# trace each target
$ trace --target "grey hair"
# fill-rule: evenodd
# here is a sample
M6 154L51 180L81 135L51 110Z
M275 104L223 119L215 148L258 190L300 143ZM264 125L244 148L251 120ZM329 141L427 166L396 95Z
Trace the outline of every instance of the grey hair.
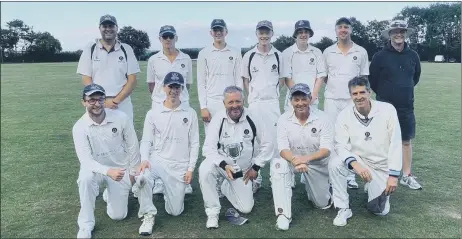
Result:
M365 86L368 91L371 92L371 88L370 83L367 76L357 76L350 80L348 83L349 92L351 93L351 88L354 87L361 86Z
M233 86L230 86L226 87L223 93L224 98L226 98L227 94L229 94L239 92L243 98L243 91L240 87L232 85Z

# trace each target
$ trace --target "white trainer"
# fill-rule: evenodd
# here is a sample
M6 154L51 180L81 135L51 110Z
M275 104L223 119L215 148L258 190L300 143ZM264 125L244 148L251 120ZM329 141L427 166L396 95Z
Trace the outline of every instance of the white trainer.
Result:
M206 224L206 228L218 228L218 216L208 216Z
M277 219L276 225L276 229L285 231L289 229L289 224L290 226L291 219L289 219L283 215L279 215Z
M79 229L77 236L77 239L91 238L91 231L84 228L83 229Z
M381 216L385 216L389 213L390 209L390 196L387 196L387 200L385 204L384 210L380 213L375 213L375 215Z
M156 179L154 185L153 190L153 194L163 194L164 192L164 185L163 183L160 179Z
M107 188L106 188L103 193L103 199L107 204L108 199L108 195Z
M193 190L191 184L187 184L185 190L185 194L192 194L193 192Z
M342 208L341 210L340 208L336 217L333 221L333 224L336 226L343 226L347 225L347 219L351 218L353 214L352 213L351 209L347 208Z
M403 176L405 175L403 175L400 181L400 184L407 186L411 189L418 190L422 189L422 186L416 181L416 177L412 175Z
M369 183L365 183L364 186L364 193L367 194L368 192Z
M153 227L155 223L155 216L153 215L151 215L145 214L142 220L143 222L139 229L139 234L142 235L146 236L152 234Z

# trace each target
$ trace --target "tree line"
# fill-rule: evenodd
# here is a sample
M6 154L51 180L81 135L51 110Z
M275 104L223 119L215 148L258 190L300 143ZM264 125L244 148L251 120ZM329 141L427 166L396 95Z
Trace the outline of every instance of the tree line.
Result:
M452 59L461 63L461 8L459 3L437 3L424 8L418 7L404 7L392 20L400 19L407 21L410 27L416 29L416 33L410 36L409 43L410 47L417 51L422 61L433 61L436 55L443 55L447 59ZM32 26L28 25L21 20L16 19L6 23L6 27L1 29L1 41L0 46L1 62L61 62L78 61L82 50L74 51L62 51L61 43L48 32L35 31ZM386 41L380 34L389 24L389 20L360 22L356 17L351 17L353 31L352 40L366 49L370 58L385 45ZM148 35L145 31L137 30L129 25L119 29L118 36L119 40L132 46L135 54L140 61L146 60L159 51L147 52L151 45ZM272 43L280 52L295 43L295 39L290 36L281 35ZM322 51L336 42L328 37L323 37L320 41L311 44ZM186 48L181 50L195 60L201 48ZM256 45L241 49L243 54Z

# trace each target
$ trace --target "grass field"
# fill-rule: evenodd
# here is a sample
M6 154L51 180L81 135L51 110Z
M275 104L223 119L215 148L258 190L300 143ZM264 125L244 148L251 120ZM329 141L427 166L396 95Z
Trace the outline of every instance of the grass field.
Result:
M424 63L421 81L416 90L417 137L414 142L414 172L425 189L415 192L401 186L393 195L391 213L385 217L377 217L367 212L365 206L367 198L362 189L350 192L352 208L354 215L345 228L337 228L331 224L337 212L332 209L324 211L316 210L307 201L302 186L298 183L293 196L293 221L288 232L279 232L274 229L275 220L268 168L263 169L264 186L256 195L255 207L248 216L249 223L241 227L229 225L224 216L224 212L231 204L223 199L219 230L205 230L206 217L196 172L193 185L194 193L186 196L184 213L177 217L167 215L164 209L164 199L155 195L154 202L159 211L152 238L176 237L300 237L304 238L331 237L391 238L404 237L460 238L461 158L460 152L461 98L461 64L434 64ZM1 66L1 237L75 237L77 232L77 216L80 209L76 182L80 164L75 155L71 131L73 124L85 112L80 102L82 87L80 77L75 75L77 63L55 63L51 64L9 64ZM106 214L106 206L100 195L96 203L96 226L93 234L94 238L112 237L137 238L140 221L137 217L138 204L136 199L130 197L128 217L122 221L112 221ZM151 105L150 97L146 85L146 62L142 62L138 85L133 94L135 128L140 139L145 115ZM191 95L191 104L198 111L197 90L194 84ZM200 123L201 139L203 143L203 129Z

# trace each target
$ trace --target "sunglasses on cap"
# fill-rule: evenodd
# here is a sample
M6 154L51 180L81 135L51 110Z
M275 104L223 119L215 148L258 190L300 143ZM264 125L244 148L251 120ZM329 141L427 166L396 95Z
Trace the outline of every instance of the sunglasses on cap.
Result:
M162 38L165 40L170 39L174 39L175 37L175 35L171 34L164 34L166 35L162 35Z
M403 23L393 23L391 26L391 27L396 28L407 28L407 25Z

